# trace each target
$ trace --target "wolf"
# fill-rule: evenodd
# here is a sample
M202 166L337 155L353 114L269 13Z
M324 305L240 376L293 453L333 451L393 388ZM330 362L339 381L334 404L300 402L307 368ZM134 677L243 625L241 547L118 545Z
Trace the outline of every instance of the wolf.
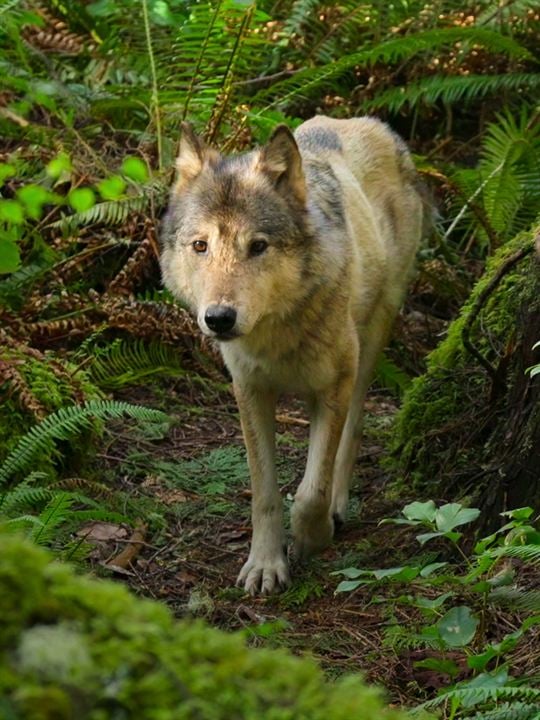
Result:
M188 124L183 124L177 163L177 176L163 223L160 263L165 286L193 309L202 333L216 340L232 377L246 448L252 488L252 541L249 556L238 575L238 584L251 594L268 594L287 586L290 581L282 503L276 477L275 446L275 408L279 394L293 392L306 398L310 416L310 435L305 474L297 490L291 512L292 558L305 558L325 548L331 542L335 527L345 521L351 480L362 434L363 402L379 355L389 338L392 325L404 296L424 225L425 205L416 170L405 143L381 121L368 117L341 119L317 116L301 124L293 134L285 125L278 126L264 146L237 156L225 156L203 143Z

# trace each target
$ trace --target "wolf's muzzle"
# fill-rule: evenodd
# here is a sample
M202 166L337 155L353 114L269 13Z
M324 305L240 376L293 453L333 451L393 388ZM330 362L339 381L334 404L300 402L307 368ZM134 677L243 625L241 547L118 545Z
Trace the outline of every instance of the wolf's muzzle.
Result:
M234 327L237 317L237 313L235 309L229 306L215 304L209 306L206 311L204 316L204 320L208 328L219 336L226 336L230 334Z

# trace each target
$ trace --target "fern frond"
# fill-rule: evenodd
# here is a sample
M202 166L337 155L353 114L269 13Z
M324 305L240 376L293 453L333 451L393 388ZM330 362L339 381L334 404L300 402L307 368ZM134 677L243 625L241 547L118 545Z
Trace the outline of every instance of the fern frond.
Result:
M147 377L155 375L178 376L184 374L180 361L178 350L171 346L158 341L148 342L141 340L129 340L117 339L111 344L103 348L98 347L92 348L90 356L92 360L87 369L92 379L102 388L112 389L139 382Z
M510 703L503 703L500 707L490 710L479 712L469 717L469 720L540 720L540 711L537 705L518 701Z
M134 214L145 212L150 206L152 202L159 203L165 200L167 192L165 185L158 180L154 180L141 188L138 192L117 200L100 202L88 210L67 215L51 223L47 227L61 230L72 231L78 227L99 224L109 226L120 225L124 223Z
M164 422L168 417L159 411L123 402L113 401L101 401L97 400L88 402L84 405L67 407L61 409L47 417L22 437L0 467L0 486L8 481L14 474L25 470L39 452L50 452L55 440L67 440L84 429L92 427L95 420L104 420L118 418L126 415L142 422Z
M31 530L30 536L35 543L41 545L46 545L51 541L60 525L64 523L70 512L75 500L71 493L62 492L56 494L49 502L37 519L38 523Z
M489 554L493 557L510 557L518 559L526 563L536 564L540 562L540 545L517 545L515 546L502 546L495 549Z
M512 39L492 31L475 28L445 28L417 33L387 41L345 56L336 61L318 68L300 71L292 77L275 84L267 90L259 92L254 99L254 104L270 103L263 110L276 104L287 104L297 97L306 97L337 79L356 67L368 67L378 62L389 64L411 59L422 53L438 50L459 43L470 42L513 58L530 58L531 54L527 49Z
M457 687L446 692L441 693L436 697L423 703L415 708L415 712L423 710L430 710L445 704L454 702L462 706L470 707L480 703L506 701L520 701L529 704L536 704L537 708L540 701L540 689L535 688L528 686L520 686L505 685L497 686Z
M404 105L408 105L412 108L421 103L428 105L433 105L439 101L451 104L461 101L468 101L507 91L527 91L533 94L540 88L540 73L508 73L497 75L469 75L447 76L437 75L425 78L417 82L394 88L378 93L375 97L362 103L363 110L368 111L385 108L394 113L398 112Z
M526 591L510 587L500 587L491 592L488 597L489 601L495 604L517 610L533 613L540 613L540 590L530 590Z

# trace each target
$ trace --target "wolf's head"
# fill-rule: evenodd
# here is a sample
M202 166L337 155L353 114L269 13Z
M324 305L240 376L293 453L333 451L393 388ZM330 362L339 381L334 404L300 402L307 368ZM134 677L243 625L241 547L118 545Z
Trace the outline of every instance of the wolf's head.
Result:
M215 150L205 146L188 125L184 124L177 163L178 179L172 191L169 209L164 221L161 265L164 283L174 294L188 303L196 314L200 328L206 334L222 341L248 335L268 316L285 316L306 292L302 279L306 263L306 248L310 236L305 208L306 190L301 157L293 136L285 126L278 127L264 147L244 155L224 157Z

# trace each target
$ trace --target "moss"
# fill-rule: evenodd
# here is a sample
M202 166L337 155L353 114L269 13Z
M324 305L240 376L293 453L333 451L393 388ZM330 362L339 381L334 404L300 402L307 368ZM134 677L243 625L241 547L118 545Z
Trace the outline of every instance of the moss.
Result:
M364 685L358 677L348 676L334 683L327 682L316 664L310 659L295 657L285 651L247 648L242 634L227 634L196 622L176 622L163 605L133 597L125 588L114 583L77 576L70 567L51 562L46 552L12 536L3 536L0 563L0 688L0 715L17 720L130 720L184 720L243 720L397 720L404 716L386 706L377 691Z
M430 496L437 493L448 494L453 483L466 493L471 490L467 479L482 472L483 465L490 460L487 448L494 429L495 418L504 411L505 396L494 403L491 399L491 378L463 346L462 333L477 300L497 271L517 250L531 245L534 234L529 231L520 234L500 249L489 261L484 274L477 284L459 316L449 327L447 337L427 358L427 373L414 380L405 397L402 409L398 416L392 444L400 466L417 491L429 490ZM524 307L529 312L540 312L540 297L536 264L530 254L508 272L490 295L470 329L470 339L478 351L496 368L508 355L508 348L518 343L519 321ZM510 387L517 373L524 371L510 364L506 372L507 383Z

